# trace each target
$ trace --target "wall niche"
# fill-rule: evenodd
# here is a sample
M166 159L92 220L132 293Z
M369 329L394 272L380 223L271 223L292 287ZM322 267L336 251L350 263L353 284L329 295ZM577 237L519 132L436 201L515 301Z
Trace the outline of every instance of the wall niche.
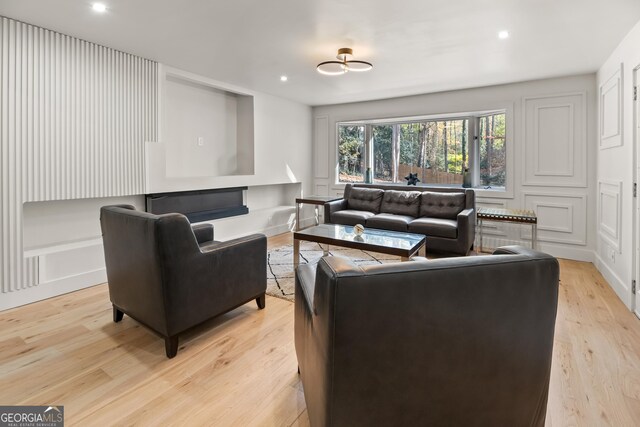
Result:
M160 103L161 125L160 142L164 144L166 152L166 177L171 178L185 178L254 175L254 99L252 95L200 76L163 66L160 73Z

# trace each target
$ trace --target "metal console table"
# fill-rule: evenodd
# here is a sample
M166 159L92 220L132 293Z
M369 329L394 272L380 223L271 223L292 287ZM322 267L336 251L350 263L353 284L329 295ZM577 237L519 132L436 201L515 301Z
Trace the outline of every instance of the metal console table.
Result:
M530 210L517 209L489 208L478 208L477 212L478 226L480 230L479 243L479 252L483 252L483 231L482 226L484 221L506 222L524 224L530 224L532 227L531 243L532 249L536 249L537 237L537 217L534 211Z
M296 223L295 230L298 231L300 230L300 209L302 204L310 204L315 205L315 225L319 225L319 206L323 206L324 204L332 201L341 199L343 196L322 196L312 195L310 196L296 198Z

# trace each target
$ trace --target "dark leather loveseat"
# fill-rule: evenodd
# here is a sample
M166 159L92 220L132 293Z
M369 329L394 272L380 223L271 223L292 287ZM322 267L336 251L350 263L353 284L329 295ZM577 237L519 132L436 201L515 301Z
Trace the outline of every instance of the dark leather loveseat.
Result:
M496 249L494 255L447 258L370 266L357 266L347 259L331 256L322 258L317 265L303 265L297 268L295 290L295 344L310 426L543 426L546 412L558 295L559 269L556 258L526 248L513 246Z
M185 216L177 213L158 215L137 211L131 205L102 206L100 215L110 299L113 305L114 322L119 322L125 313L164 337L166 354L170 359L176 355L178 347L178 336L189 328L255 299L260 309L265 307L266 275L266 236L259 234L224 242L215 242L212 224L191 225Z
M475 209L475 194L473 189L433 187L418 187L394 185L346 184L342 199L325 204L325 222L329 223L349 225L361 224L366 227L423 234L426 236L426 250L430 252L440 252L466 255L473 246L475 237L476 214Z

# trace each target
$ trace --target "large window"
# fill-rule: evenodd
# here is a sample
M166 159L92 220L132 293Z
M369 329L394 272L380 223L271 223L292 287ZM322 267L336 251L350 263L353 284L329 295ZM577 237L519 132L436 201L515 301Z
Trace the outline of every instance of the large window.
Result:
M506 180L506 151L505 112L494 112L489 114L480 114L457 118L419 120L415 121L344 123L338 125L338 136L339 182L362 182L368 179L368 168L372 182L404 183L408 173L415 173L423 184L463 184L465 174L471 185L486 188L504 187Z
M504 187L506 180L506 151L505 128L505 114L494 114L485 116L479 118L480 162L480 185L487 187Z
M339 125L339 132L338 154L339 160L339 182L362 182L364 178L365 141L364 137L365 125Z

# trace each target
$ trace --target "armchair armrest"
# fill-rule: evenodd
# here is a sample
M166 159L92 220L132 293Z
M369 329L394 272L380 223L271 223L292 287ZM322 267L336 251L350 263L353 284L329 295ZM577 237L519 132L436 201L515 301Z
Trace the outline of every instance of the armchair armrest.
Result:
M299 266L295 273L297 285L300 289L307 307L308 312L316 314L314 304L314 295L316 275L316 270L317 264L304 264Z
M206 223L198 224L191 226L193 232L199 245L204 243L209 242L214 240L214 228L212 224Z
M510 245L508 246L503 246L495 249L492 255L523 255L533 259L550 258L555 258L550 255L527 247L516 245Z
M335 200L324 204L324 210L325 208L324 217L326 223L332 223L331 217L332 213L342 210L347 209L347 200L343 198L344 199Z
M266 236L259 234L254 234L223 242L210 242L201 246L200 247L200 251L204 254L209 254L218 252L222 252L231 248L239 248L245 250L251 247L257 247L266 246ZM266 255L266 248L265 253Z

